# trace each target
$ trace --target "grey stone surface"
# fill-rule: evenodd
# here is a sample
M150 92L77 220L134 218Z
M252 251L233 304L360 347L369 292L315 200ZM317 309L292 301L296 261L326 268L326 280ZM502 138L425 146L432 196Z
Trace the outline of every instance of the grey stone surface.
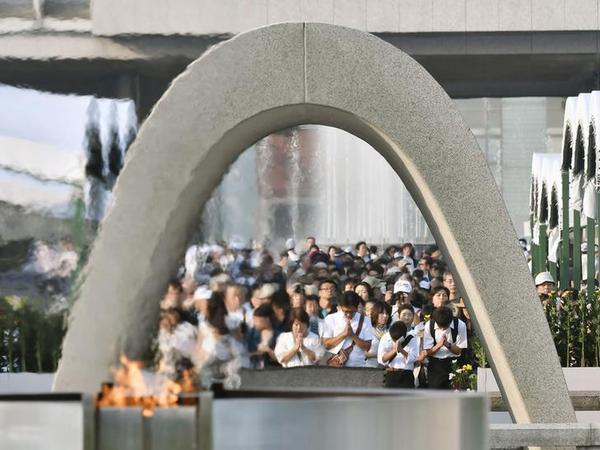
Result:
M382 388L384 372L380 369L346 368L333 368L322 366L315 366L311 367L300 367L289 369L251 370L241 370L242 389L279 388L326 388L330 389L339 388Z
M91 254L79 300L75 305L57 377L57 389L94 391L107 376L108 368L122 350L134 357L144 348L149 330L156 323L158 302L180 257L203 204L233 159L254 141L278 129L303 123L317 123L340 127L367 141L385 157L408 187L448 259L491 359L492 367L514 419L519 422L573 422L574 414L547 324L502 199L476 141L446 93L423 68L403 52L369 34L337 26L313 24L288 24L263 28L242 34L206 53L177 78L140 130L116 187L114 199Z
M545 448L568 447L574 448L576 446L598 448L600 445L599 433L600 427L598 424L582 423L573 423L565 424L557 423L555 424L501 424L497 425L493 424L490 427L490 447L493 449L499 449L529 447L537 447L541 446Z

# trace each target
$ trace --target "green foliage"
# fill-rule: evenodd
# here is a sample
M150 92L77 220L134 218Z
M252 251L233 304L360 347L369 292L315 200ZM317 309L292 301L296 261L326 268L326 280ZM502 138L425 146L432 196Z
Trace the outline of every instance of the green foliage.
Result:
M584 291L580 292L576 297L572 291L567 291L558 300L556 294L552 294L544 304L545 312L560 360L563 367L600 367L600 290L596 290L589 300Z
M473 391L477 389L477 375L474 371L473 365L469 364L465 364L460 367L455 360L452 365L450 376L450 382L452 389L457 390L473 390Z
M61 352L61 345L65 330L65 317L64 313L54 314L48 314L41 310L28 304L24 299L14 296L0 298L0 372L52 372L56 371Z

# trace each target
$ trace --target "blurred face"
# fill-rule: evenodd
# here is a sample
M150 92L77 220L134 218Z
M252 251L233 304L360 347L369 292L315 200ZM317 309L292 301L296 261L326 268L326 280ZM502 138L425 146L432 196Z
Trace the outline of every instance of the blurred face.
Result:
M315 240L312 238L308 238L306 241L306 248L308 252L314 244L315 246Z
M384 310L384 311L378 314L377 323L377 325L385 326L387 323L389 316L387 312L387 311Z
M187 277L182 281L182 286L183 290L186 295L192 295L195 290L197 286L197 284L192 277Z
M329 300L333 298L335 293L335 286L331 283L325 283L323 284L322 284L319 290L319 296L321 299L325 299Z
M329 258L333 260L335 258L336 250L334 247L330 247L328 251Z
M402 250L402 255L405 256L410 256L412 249L410 246L404 246Z
M362 257L366 255L368 251L367 247L365 244L361 244L358 248L357 253L358 256Z
M228 311L236 311L241 308L242 299L240 289L235 286L229 286L225 293L225 305Z
M291 297L291 307L294 308L303 308L304 304L304 296L302 293L298 293L294 292Z
M402 304L407 303L408 298L408 294L403 292L398 292L396 295L396 301L398 304Z
M357 311L357 308L346 306L345 306L341 308L341 309L345 317L346 318L350 320L352 319Z
M387 304L391 304L393 297L393 293L392 289L388 289L385 293L384 300Z
M208 300L206 299L196 299L194 302L195 309L206 318L208 311Z
M369 294L367 288L363 285L357 285L355 289L355 293L365 302L369 300Z
M443 306L447 304L449 300L447 293L443 290L439 290L432 298L433 306L436 308Z
M253 315L253 320L254 328L260 331L264 330L269 329L271 328L269 319L264 317L254 316Z
M456 293L456 285L452 274L446 274L444 278L443 283L444 287L446 287L450 292L451 296L455 295Z
M292 332L295 337L300 336L305 337L307 334L307 325L301 321L295 320L292 324Z
M252 293L251 302L252 306L254 309L261 305L263 303L262 299L258 296L260 290L259 289L255 289Z
M354 282L347 282L344 286L344 292L349 291L350 291L354 290L355 286Z
M178 308L180 305L180 297L178 291L169 289L167 293L161 302L161 308L164 309Z
M367 302L365 305L364 310L364 314L369 317L371 316L371 314L374 304L373 302Z
M537 286L536 289L538 294L549 294L553 291L555 286L554 283L551 283L547 282Z
M316 316L318 312L318 305L316 301L312 300L311 301L307 301L305 305L305 309L306 313L310 316Z
M401 321L407 325L407 327L411 327L413 322L414 316L413 312L407 309L405 309L400 312L399 318L400 320Z
M428 265L426 260L422 259L423 260L420 260L418 264L418 268L424 271L429 271L429 265Z

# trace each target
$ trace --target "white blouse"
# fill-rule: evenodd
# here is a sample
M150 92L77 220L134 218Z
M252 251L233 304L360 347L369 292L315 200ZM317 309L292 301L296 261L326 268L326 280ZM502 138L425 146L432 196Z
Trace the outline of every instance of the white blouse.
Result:
M313 365L320 360L323 355L325 350L321 343L320 337L309 331L307 335L303 340L304 347L315 353L316 359L315 361L311 361L305 352L296 353L291 359L284 363L281 360L283 356L291 351L295 346L294 336L292 332L284 332L278 338L274 351L277 358L283 367L289 368L292 367Z

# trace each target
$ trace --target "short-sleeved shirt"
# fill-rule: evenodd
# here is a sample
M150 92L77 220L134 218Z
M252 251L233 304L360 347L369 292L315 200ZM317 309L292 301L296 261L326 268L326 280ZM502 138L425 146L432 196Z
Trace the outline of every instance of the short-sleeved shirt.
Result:
M434 324L434 330L436 343L440 342L444 335L448 336L445 341L455 344L460 348L463 349L467 348L467 332L465 323L461 320L457 318L458 326L458 331L455 343L453 340L451 331L454 327L454 319L451 323L449 327L445 330L440 329L436 322ZM434 341L430 332L430 320L425 324L423 342L423 348L428 350L434 347ZM443 346L436 354L432 356L439 359L454 358L459 357Z
M337 312L329 315L325 318L325 325L323 334L323 338L331 338L337 336L343 332L346 327L346 317L342 311ZM358 345L354 345L353 349L349 356L346 367L364 367L365 363L365 353ZM363 340L370 341L373 339L373 332L371 322L368 317L364 317L364 320L361 331L358 337ZM328 349L329 352L335 354L351 345L353 340L347 336L340 344L332 348ZM360 319L361 314L356 312L351 321L351 327L356 333Z
M378 359L379 364L396 369L413 370L415 362L419 352L418 339L414 337L411 340L403 349L408 353L407 357L399 353L392 359L386 363L383 360L383 356L391 350L396 348L396 344L392 339L388 331L383 335L379 344L377 360Z

